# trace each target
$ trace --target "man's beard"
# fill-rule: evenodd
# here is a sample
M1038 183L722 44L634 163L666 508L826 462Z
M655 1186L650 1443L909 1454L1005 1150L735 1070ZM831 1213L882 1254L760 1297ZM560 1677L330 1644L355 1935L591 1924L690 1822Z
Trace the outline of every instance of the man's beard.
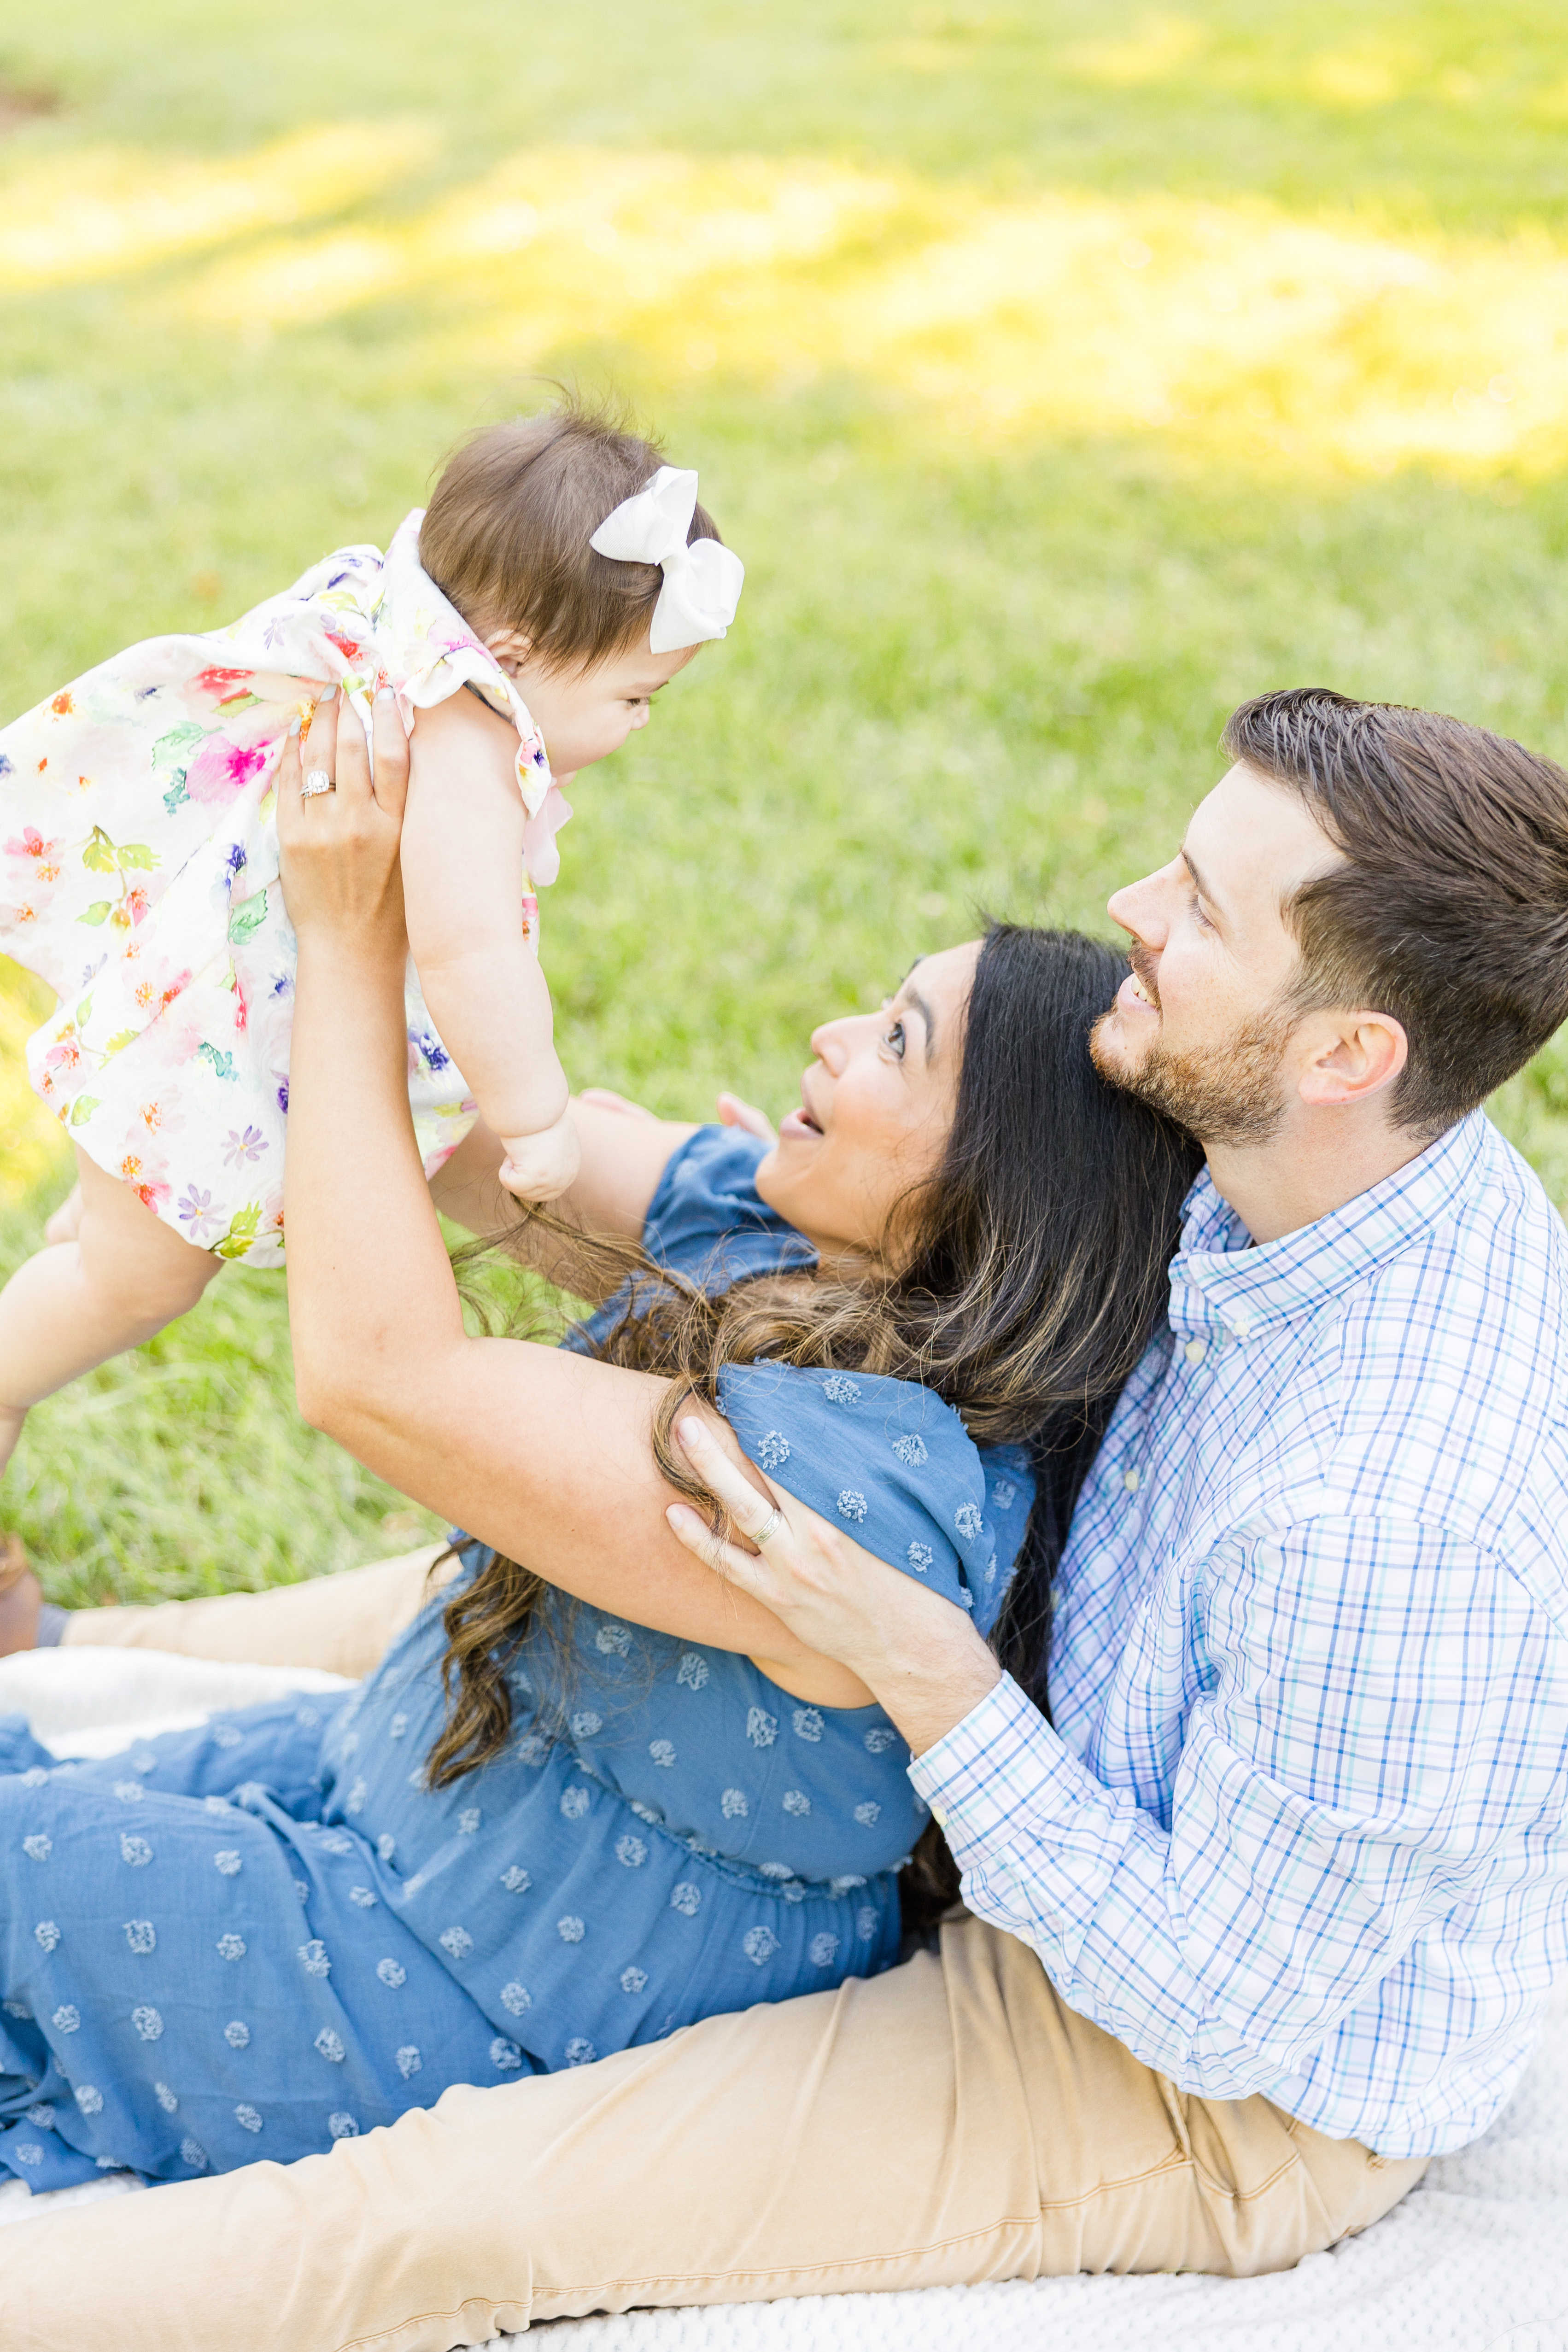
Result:
M1289 1015L1277 1007L1239 1026L1229 1037L1196 1053L1173 1049L1157 1036L1137 1066L1127 1066L1104 1047L1103 1034L1115 1017L1114 1009L1100 1016L1090 1034L1090 1055L1102 1077L1159 1111L1211 1148L1265 1143L1276 1131L1285 1112L1279 1071L1285 1046L1294 1024Z

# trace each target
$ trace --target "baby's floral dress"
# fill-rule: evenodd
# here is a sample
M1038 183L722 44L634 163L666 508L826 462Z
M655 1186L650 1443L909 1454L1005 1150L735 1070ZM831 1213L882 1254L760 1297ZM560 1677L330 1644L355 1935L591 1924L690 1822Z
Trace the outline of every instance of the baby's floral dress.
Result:
M400 526L384 557L371 545L339 550L230 626L206 635L156 637L121 653L0 730L0 949L56 991L57 1011L28 1044L31 1082L75 1142L184 1238L224 1257L270 1267L283 1261L283 1173L296 942L281 900L273 777L291 718L308 713L323 684L339 684L368 725L374 694L390 686L405 722L468 685L518 728L517 781L528 814L520 894L530 937L538 935L532 886L553 880L559 866L552 835L571 812L552 780L544 744L515 686L420 566L418 510ZM433 1026L411 963L406 988L409 1094L426 1172L434 1172L473 1124L476 1105Z

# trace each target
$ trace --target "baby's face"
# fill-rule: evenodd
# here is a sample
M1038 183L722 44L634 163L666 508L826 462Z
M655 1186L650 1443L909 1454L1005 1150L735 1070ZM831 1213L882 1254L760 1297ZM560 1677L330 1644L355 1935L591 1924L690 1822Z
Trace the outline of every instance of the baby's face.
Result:
M555 781L565 784L578 769L600 761L619 749L631 732L648 724L653 695L689 662L697 647L655 655L646 643L618 651L588 667L563 672L542 669L532 664L525 642L509 631L488 639L490 648L513 677L543 736Z

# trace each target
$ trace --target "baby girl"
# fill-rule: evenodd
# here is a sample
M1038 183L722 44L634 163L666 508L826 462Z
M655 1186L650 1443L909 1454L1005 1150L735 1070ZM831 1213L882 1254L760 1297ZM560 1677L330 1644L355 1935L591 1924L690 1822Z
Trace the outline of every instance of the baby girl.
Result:
M374 698L393 696L413 743L402 865L411 960L407 989L409 1096L426 1175L433 1176L478 1121L490 1133L501 1180L522 1199L548 1200L570 1185L577 1161L538 949L535 887L556 877L555 833L571 813L559 787L647 722L652 696L733 618L743 571L696 499L697 476L663 466L650 445L570 402L536 418L484 431L460 451L383 554L364 545L338 551L224 631L150 640L115 657L0 731L0 948L57 992L56 1014L29 1042L30 1076L75 1143L80 1190L0 1296L0 1469L10 1457L28 1405L190 1308L225 1261L280 1265L294 940L280 898L273 776L283 740L340 688L369 724ZM474 753L476 732L490 728L463 688L516 730L510 771ZM306 772L305 795L334 788L320 769Z

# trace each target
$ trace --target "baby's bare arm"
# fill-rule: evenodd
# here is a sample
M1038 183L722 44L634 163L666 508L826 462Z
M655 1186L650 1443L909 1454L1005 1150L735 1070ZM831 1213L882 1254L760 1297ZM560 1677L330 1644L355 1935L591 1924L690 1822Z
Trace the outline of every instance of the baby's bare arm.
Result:
M410 947L429 1011L492 1130L508 1140L534 1135L556 1123L565 1109L568 1087L552 1043L552 1008L544 976L523 935L521 898L523 808L514 773L515 732L471 696L462 694L418 715L413 738L410 786L402 837L404 891Z

